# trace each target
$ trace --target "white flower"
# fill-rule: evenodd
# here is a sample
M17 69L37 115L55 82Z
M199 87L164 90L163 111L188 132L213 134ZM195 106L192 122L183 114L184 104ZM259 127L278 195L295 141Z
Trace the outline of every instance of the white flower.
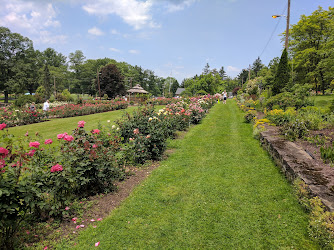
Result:
M117 127L114 125L112 125L112 129L115 129Z
M107 123L110 123L110 120L107 120Z

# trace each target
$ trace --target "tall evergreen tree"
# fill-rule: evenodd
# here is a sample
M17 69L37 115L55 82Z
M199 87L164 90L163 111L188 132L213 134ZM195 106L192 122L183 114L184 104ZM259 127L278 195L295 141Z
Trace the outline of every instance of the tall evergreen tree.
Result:
M288 61L288 56L287 51L285 48L282 53L278 67L277 72L275 76L274 83L272 89L272 94L275 95L280 93L284 91L288 86L290 75L290 71Z
M219 71L219 74L222 80L225 80L226 76L227 78L226 71L224 69L223 65Z
M204 68L203 70L203 74L206 75L210 73L210 67L208 63L207 63Z
M258 75L258 74L263 67L265 65L263 65L261 60L259 56L253 63L252 67L252 71L255 73L255 77L259 76Z

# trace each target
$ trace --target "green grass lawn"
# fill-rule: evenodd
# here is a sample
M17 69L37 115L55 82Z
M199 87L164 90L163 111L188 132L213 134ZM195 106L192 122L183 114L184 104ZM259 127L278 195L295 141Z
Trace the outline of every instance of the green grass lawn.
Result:
M327 108L331 105L332 100L334 100L334 95L328 95L324 96L314 96L310 98L313 99L314 99L314 105L318 107Z
M170 146L176 151L156 169L125 201L95 228L90 227L80 233L76 243L60 243L57 248L93 249L96 242L100 242L99 249L289 249L314 249L318 247L308 238L308 216L298 203L291 187L267 154L253 137L251 125L243 122L243 115L232 99L227 105L221 104L215 106L201 124L190 129L185 138L173 141Z
M96 129L99 123L102 125L106 125L109 123L106 121L110 120L111 124L115 124L114 121L121 118L124 112L131 112L138 108L133 106L123 110L119 110L101 113L89 115L58 119L51 119L50 121L39 123L9 128L9 133L13 134L15 137L19 137L24 136L27 131L30 135L34 135L37 131L44 139L56 139L57 134L66 132L70 134L77 126L78 121L84 120L86 122L85 127L86 131L89 131L93 129ZM165 106L157 106L154 108L159 109Z

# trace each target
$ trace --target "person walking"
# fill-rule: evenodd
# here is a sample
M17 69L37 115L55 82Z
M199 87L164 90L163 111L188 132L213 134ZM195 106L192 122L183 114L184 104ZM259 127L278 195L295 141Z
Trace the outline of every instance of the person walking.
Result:
M223 98L223 104L226 104L227 97L227 93L225 89L223 93L222 92Z
M48 119L49 104L49 100L46 100L43 105L43 109L44 113Z

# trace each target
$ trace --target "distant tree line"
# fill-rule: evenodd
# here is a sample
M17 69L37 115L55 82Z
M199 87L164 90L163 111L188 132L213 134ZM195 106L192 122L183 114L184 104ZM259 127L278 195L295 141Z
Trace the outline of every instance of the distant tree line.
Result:
M8 102L8 94L40 93L45 99L66 89L72 93L82 94L99 95L98 84L100 82L101 96L107 95L110 98L127 93L125 91L135 85L139 84L150 93L155 96L173 96L179 86L178 81L174 78L170 77L164 78L155 75L154 71L131 65L125 62L117 62L116 60L108 58L98 59L86 59L82 51L78 50L72 53L67 57L52 48L48 48L43 51L35 50L33 46L33 42L28 38L16 33L12 33L7 27L0 27L0 90L5 94L5 102Z

